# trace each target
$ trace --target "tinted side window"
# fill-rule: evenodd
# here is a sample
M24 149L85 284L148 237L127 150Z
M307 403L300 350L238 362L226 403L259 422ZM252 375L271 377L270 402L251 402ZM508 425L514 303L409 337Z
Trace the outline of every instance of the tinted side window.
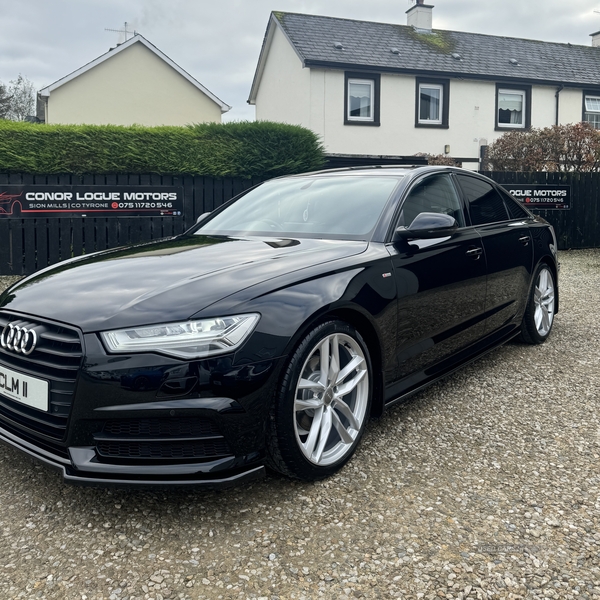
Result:
M458 179L469 204L469 210L473 225L479 225L507 220L509 217L502 197L491 184L474 177L457 175Z
M398 226L409 227L417 215L424 212L443 213L454 217L460 227L465 227L465 222L461 202L453 183L446 173L425 178L412 189L403 203L399 220Z
M517 200L515 200L510 194L506 193L503 195L505 202L507 208L511 219L526 219L530 218L530 216Z

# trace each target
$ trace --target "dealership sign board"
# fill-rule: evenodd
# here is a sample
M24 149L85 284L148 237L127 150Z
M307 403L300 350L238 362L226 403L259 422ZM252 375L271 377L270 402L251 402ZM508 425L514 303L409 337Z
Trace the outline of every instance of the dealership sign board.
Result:
M114 217L143 216L158 217L179 216L183 214L183 187L140 186L22 185L0 185L0 218L53 217Z
M521 184L503 184L503 187L516 199L523 203L530 209L559 210L571 208L571 186L567 185L561 185Z

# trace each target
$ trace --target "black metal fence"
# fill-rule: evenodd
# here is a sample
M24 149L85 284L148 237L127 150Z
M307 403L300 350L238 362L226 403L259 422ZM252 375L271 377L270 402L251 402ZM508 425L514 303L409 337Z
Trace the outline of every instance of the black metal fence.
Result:
M540 184L567 185L571 186L571 208L567 210L540 210L532 209L534 213L539 214L553 225L558 239L558 246L560 250L600 247L600 173L556 173L538 172L532 173L516 172L485 172L484 174L501 184Z
M193 225L198 216L219 206L234 196L261 181L232 178L219 179L195 176L125 175L50 176L21 174L0 175L0 184L22 185L97 185L182 186L184 191L184 213L182 217L60 218L0 218L0 275L24 275L71 257L120 246L139 243L181 233ZM485 173L500 184L559 184L571 186L572 207L567 210L533 210L554 225L560 249L600 247L600 173L525 173L493 172Z
M99 218L95 217L75 218L0 218L0 275L24 275L66 259L100 250L148 241L181 233L193 225L198 216L219 206L231 198L260 181L235 178L218 179L198 176L120 175L94 175L80 176L69 175L51 176L19 174L13 175L0 175L0 184L21 185L126 185L152 186L158 188L162 186L182 186L184 191L184 209L182 217L119 217Z

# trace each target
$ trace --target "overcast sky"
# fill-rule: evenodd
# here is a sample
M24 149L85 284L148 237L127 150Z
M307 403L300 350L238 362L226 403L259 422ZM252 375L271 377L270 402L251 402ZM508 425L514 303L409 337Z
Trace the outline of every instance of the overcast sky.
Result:
M246 103L270 12L274 10L315 14L365 20L406 24L405 11L413 4L412 0L0 0L0 21L2 28L0 39L0 81L5 83L21 74L31 80L38 90L99 56L117 43L120 34L105 31L105 28L122 29L125 21L131 30L135 29L216 95L233 107L223 120L254 119L254 109ZM427 0L435 5L432 25L436 28L586 45L591 45L590 34L600 29L600 0Z

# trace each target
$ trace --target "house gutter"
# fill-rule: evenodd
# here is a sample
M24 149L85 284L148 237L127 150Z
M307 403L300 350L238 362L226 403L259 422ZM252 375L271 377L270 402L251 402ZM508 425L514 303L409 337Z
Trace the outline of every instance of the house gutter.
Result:
M559 107L560 101L559 96L561 92L562 91L563 91L565 86L562 83L559 88L557 90L555 95L556 101L556 121L555 123L558 127L559 123Z
M564 87L565 82L569 87L587 89L591 84L575 81L566 81L520 77L510 77L499 75L485 75L473 73L441 70L437 71L411 68L389 67L378 65L373 65L321 60L306 58L303 62L305 67L356 71L403 74L412 75L422 75L426 77L458 78L481 81L490 81L515 85L519 84L551 86L559 86Z

